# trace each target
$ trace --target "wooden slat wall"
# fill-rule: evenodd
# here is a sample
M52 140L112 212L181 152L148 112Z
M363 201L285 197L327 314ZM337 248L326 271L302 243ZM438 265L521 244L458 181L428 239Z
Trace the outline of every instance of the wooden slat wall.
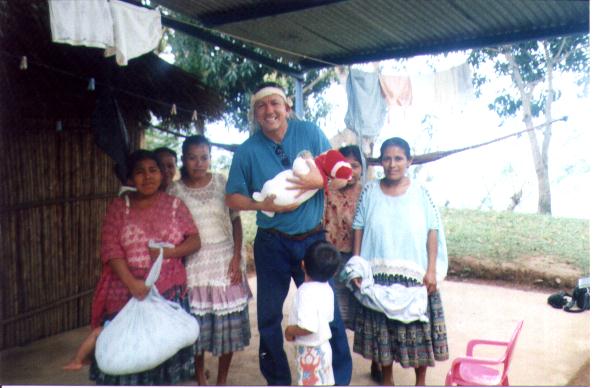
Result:
M19 128L0 129L0 266L1 270L0 317L0 349L26 344L31 341L89 324L92 293L100 272L99 245L101 222L107 205L120 186L112 171L113 161L95 145L89 120L63 120L63 131L56 131L56 122L52 120L31 120L20 121ZM132 131L131 138L134 149L140 144L141 131Z

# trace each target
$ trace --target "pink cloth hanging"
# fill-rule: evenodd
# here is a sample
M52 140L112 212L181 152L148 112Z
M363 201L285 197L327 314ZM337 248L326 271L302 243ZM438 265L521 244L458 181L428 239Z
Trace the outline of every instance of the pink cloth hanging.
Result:
M387 103L390 107L395 105L402 106L410 106L412 103L412 84L409 76L382 75L379 77L382 91Z

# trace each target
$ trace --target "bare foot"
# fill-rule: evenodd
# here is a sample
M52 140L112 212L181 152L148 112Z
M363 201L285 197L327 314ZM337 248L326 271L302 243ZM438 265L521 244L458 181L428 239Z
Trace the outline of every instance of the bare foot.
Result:
M205 370L204 373L200 373L200 372L196 374L197 381L197 385L200 386L206 386L208 385L207 380L209 379L210 375L210 374L209 370Z
M197 385L200 386L204 386L208 385L207 383L207 379L206 379L204 374L199 374L196 376L197 380Z
M62 367L62 370L69 371L77 371L83 368L84 363L78 360L74 360L74 359L67 364Z

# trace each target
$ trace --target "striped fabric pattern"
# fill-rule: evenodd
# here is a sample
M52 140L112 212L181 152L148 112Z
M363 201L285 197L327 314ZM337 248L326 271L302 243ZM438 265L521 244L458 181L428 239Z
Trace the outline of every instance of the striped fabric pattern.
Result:
M249 345L251 334L250 330L249 311L248 305L242 311L230 313L225 315L210 313L202 315L194 315L198 322L200 327L200 334L196 344L199 352L206 351L212 353L214 357L240 350Z
M353 351L365 357L386 366L395 361L400 363L402 367L411 367L434 366L436 361L443 361L449 358L446 328L443 308L439 291L429 295L428 312L430 323L423 323L419 321L406 324L399 321L389 319L382 313L371 310L359 304L356 308L354 346ZM378 274L374 276L376 284L390 285L398 283L408 287L421 284L412 279L397 275Z

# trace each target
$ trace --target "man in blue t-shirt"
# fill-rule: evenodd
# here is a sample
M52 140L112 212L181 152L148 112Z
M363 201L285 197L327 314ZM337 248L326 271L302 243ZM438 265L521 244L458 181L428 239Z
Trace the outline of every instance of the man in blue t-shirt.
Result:
M291 385L291 376L287 358L283 348L283 335L281 326L283 304L287 295L291 278L298 287L305 280L300 264L308 247L317 240L325 240L325 233L321 224L324 206L324 193L321 189L310 199L300 205L280 206L276 205L272 196L261 202L252 200L252 194L261 190L265 182L284 170L291 168L291 164L301 151L309 151L314 157L330 149L329 141L318 127L312 123L289 119L291 108L283 89L275 83L267 83L260 86L251 99L250 116L257 127L256 132L235 151L226 188L226 204L234 210L256 210L258 228L254 243L254 254L257 278L257 313L260 338L259 351L260 368L269 385ZM334 318L330 325L332 336L330 342L332 347L334 377L337 385L348 385L351 379L352 363L346 334L336 300ZM297 192L324 188L323 178L313 161L309 161L311 169L309 174L290 180ZM265 216L262 211L276 212L274 217Z

